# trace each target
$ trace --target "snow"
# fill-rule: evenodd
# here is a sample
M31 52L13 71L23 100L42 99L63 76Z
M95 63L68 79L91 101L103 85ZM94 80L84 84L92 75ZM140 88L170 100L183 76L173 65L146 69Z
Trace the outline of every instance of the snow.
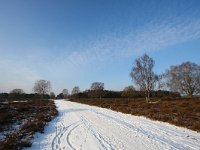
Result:
M140 117L121 113L110 110L67 101L61 100L56 100L55 102L57 106L59 112L59 116L49 123L49 125L45 129L45 134L36 133L34 136L33 143L32 147L26 149L33 150L66 150L76 150L80 149L85 150L106 149L110 150L115 149L123 150L123 149L127 150L131 149L142 150L149 149L147 150L174 149L183 149L188 150L193 149L195 150L200 149L200 133L183 128L174 126L167 123L157 121L153 121L144 117Z
M25 101L11 101L14 103L18 103L23 102L21 103L28 102L28 100L27 100Z

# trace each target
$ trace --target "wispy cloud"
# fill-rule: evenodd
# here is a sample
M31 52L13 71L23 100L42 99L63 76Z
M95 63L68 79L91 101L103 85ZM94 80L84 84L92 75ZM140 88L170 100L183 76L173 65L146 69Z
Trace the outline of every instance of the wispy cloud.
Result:
M87 64L93 65L94 62L101 62L108 63L108 61L130 57L146 52L158 50L161 50L167 47L194 39L200 38L200 20L185 20L177 21L167 20L160 23L151 22L147 25L137 30L131 29L125 34L119 36L115 33L111 33L97 40L88 43L88 46L83 48L81 51L74 51L70 54L64 58L69 61L73 65L77 67L81 67Z
M169 20L166 22L164 22L160 24L155 24L152 22L149 27L145 28L145 30L137 31L135 35L131 34L126 38L130 39L127 44L127 50L129 56L131 52L131 48L134 51L142 52L146 51L161 50L169 46L177 44L188 41L194 39L200 38L200 20L195 20L190 22L189 20L182 22L170 22Z
M108 70L112 68L118 66L113 66L113 65L131 58L132 59L145 52L160 51L170 46L178 44L195 39L200 38L200 20L196 20L174 21L167 20L161 23L149 22L149 24L140 28L136 30L133 28L126 32L121 33L119 32L107 34L100 38L91 40L84 46L79 49L68 51L68 49L61 55L52 60L50 64L45 65L50 67L48 73L57 76L53 77L62 80L62 83L58 83L54 86L61 91L65 86L69 86L73 87L77 84L79 85L86 80L88 82L92 82L92 80L101 80L101 77L95 79L95 74L100 74L104 70Z
M94 73L94 70L101 70L102 67L108 68L110 62L112 64L119 60L123 60L134 57L142 53L152 51L161 50L167 47L191 40L200 38L200 20L178 20L168 19L163 22L149 22L147 25L137 29L131 28L125 31L120 32L108 33L102 37L97 37L85 44L86 46L78 46L82 49L75 48L69 51L69 49L61 50L62 54L56 53L51 53L51 50L45 49L34 50L25 54L27 57L19 61L20 55L15 58L8 56L9 60L2 56L0 62L1 77L4 77L0 81L0 93L1 89L8 91L14 88L22 88L27 92L31 92L31 88L36 80L43 78L52 81L54 87L60 91L67 86L76 84L77 80L84 80L84 74L89 72Z

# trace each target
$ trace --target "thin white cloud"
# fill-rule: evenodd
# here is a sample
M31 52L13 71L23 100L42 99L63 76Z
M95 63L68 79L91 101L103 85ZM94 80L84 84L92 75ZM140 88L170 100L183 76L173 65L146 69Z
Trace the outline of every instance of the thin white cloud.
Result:
M84 74L86 71L86 77L88 72L92 73L96 70L99 70L103 67L107 67L111 61L111 63L116 61L120 59L124 59L133 57L142 53L150 51L161 50L169 46L177 44L191 40L200 38L200 20L196 20L174 21L168 19L164 22L160 23L149 22L149 24L140 28L141 29L135 30L134 28L122 34L120 32L112 33L108 34L101 38L89 41L87 46L83 46L82 49L69 51L68 49L61 54L49 54L49 50L38 50L36 53L35 49L31 54L26 54L28 57L23 60L17 60L19 57L6 60L2 55L0 62L1 77L4 78L0 80L0 93L2 89L8 91L14 88L22 88L27 92L31 92L31 88L36 80L43 78L49 78L47 79L55 81L54 87L57 89L58 87L64 88L80 79L84 79ZM61 79L60 84L56 81Z
M151 22L146 26L138 30L130 29L130 31L125 34L120 36L113 33L95 41L88 43L88 47L83 47L83 49L78 51L73 51L71 54L67 55L65 59L69 61L73 65L80 68L86 65L86 66L95 64L98 62L97 64L106 63L113 60L126 58L146 52L150 51L161 50L167 47L194 39L200 38L200 20L192 20L178 21L166 20L166 21L158 24Z
M148 27L144 30L142 31L138 31L135 36L130 34L127 39L130 39L127 44L128 49L127 51L129 56L132 48L134 52L135 51L142 52L146 51L161 50L169 46L188 41L194 39L200 38L200 20L196 20L191 22L188 21L176 23L167 23L165 22L161 24L155 24L151 23L150 27Z

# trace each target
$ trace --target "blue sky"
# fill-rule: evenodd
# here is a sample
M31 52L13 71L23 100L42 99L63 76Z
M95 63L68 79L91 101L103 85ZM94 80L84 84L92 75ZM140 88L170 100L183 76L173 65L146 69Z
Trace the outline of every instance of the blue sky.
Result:
M36 80L43 79L50 80L52 84L52 90L57 94L65 88L71 90L74 86L78 86L83 90L88 89L92 82L99 81L105 83L105 89L120 90L133 83L129 75L134 59L146 52L155 59L155 72L159 73L163 72L172 65L176 65L185 61L189 61L200 64L200 0L97 0L41 0L0 0L0 92L8 92L15 88L21 88L27 93L32 92L32 88Z

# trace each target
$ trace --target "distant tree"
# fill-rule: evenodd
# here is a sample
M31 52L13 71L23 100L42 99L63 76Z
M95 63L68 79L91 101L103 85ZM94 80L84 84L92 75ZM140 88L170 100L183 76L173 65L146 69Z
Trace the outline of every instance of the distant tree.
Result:
M63 97L65 100L68 96L68 94L69 94L67 89L63 89L62 94L63 92Z
M80 98L89 98L89 93L88 95L89 90L85 90L85 91L79 93L78 96Z
M76 94L80 93L80 88L77 86L75 86L72 90L71 94L73 95Z
M103 97L106 98L121 98L122 92L120 91L114 91L108 90L104 90L103 93Z
M136 89L131 85L126 87L125 87L123 91L135 91Z
M80 88L77 86L75 86L72 90L71 94L71 98L80 98L82 95L81 91L80 93Z
M50 97L51 99L55 99L55 93L54 92L50 92Z
M126 87L125 87L123 91L121 96L124 97L129 97L127 98L134 97L135 96L135 92L136 92L135 88L131 85Z
M199 94L200 92L200 66L194 63L190 62L185 62L180 65L175 66L171 66L169 70L168 69L166 73L167 79L167 83L171 90L174 91L182 93L180 94L185 94L191 97L194 94Z
M14 89L9 93L18 94L24 94L25 92L21 89Z
M90 89L93 90L104 90L104 83L100 82L96 82L92 83L92 84Z
M21 89L13 89L9 94L9 95L8 99L13 100L19 100L25 98L25 92Z
M34 92L40 94L42 97L43 98L45 94L49 93L51 89L51 85L50 81L44 80L40 80L36 81L34 86L33 89Z
M146 99L147 102L149 102L150 93L155 87L157 79L158 81L158 76L153 72L153 68L155 63L153 59L146 54L144 54L144 55L140 57L135 60L134 65L131 71L130 75L132 79L135 83L137 85L140 87L140 90L145 91Z
M95 82L93 83L92 83L89 94L91 98L92 97L97 97L101 98L103 96L104 90L104 83L100 82Z
M57 99L63 99L64 98L63 93L61 93L57 95L56 98Z
M0 101L6 101L8 99L9 95L8 93L0 93Z

